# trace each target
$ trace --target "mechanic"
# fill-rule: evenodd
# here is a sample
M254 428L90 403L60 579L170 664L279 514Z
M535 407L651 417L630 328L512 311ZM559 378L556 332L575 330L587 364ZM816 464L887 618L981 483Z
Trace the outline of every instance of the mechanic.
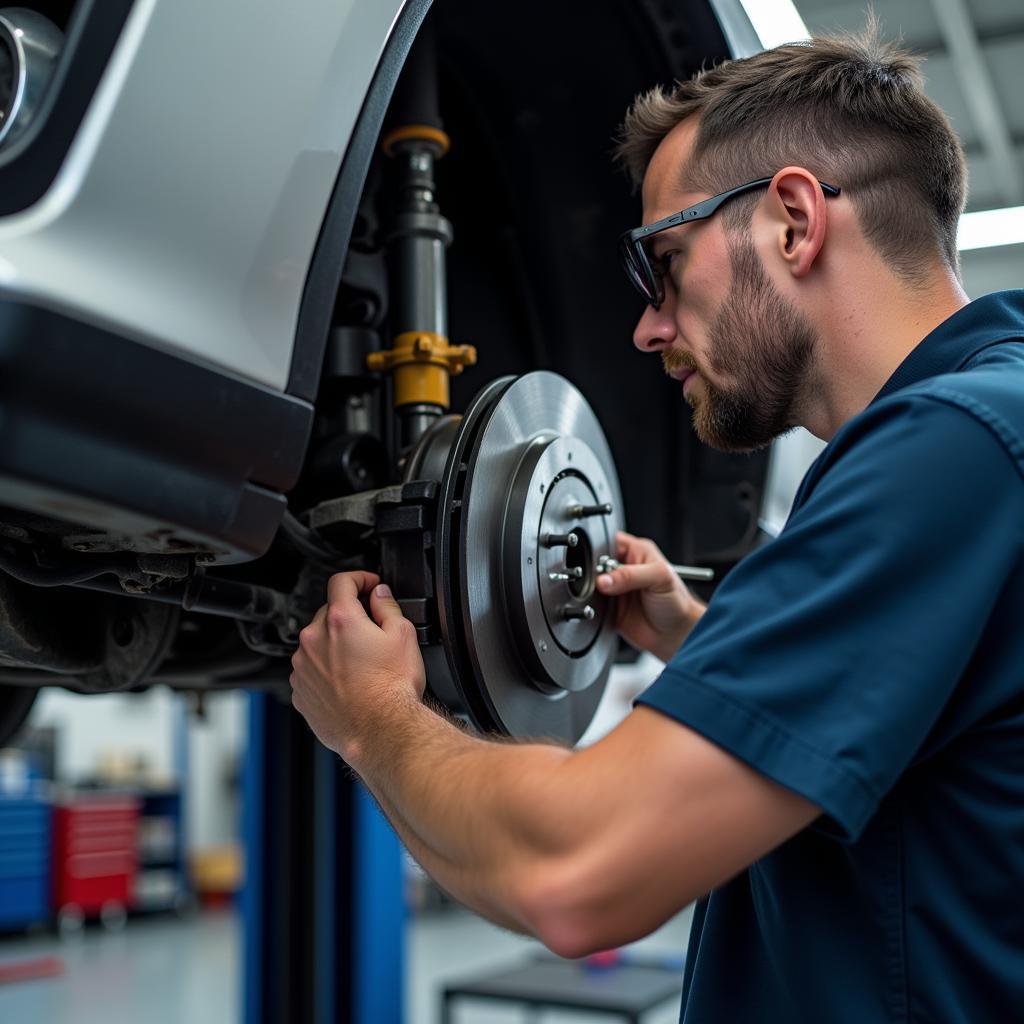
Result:
M619 154L641 179L645 231L628 233L621 244L631 278L648 301L633 340L681 384L701 439L722 449L751 451L798 423L829 443L805 477L784 532L744 560L721 585L707 610L678 582L652 541L620 536L621 569L600 578L602 592L617 596L620 633L668 664L628 717L604 739L578 752L539 742L492 742L468 734L423 703L424 671L413 628L377 577L367 572L336 575L293 660L293 701L318 736L361 775L419 863L449 892L487 917L572 957L634 941L698 899L685 974L682 1019L687 1022L1011 1021L1024 1015L1024 342L1024 292L1004 292L969 303L960 283L956 234L966 188L963 155L945 117L923 93L916 61L866 33L789 45L728 63L637 99L624 124ZM741 186L720 203L698 204Z

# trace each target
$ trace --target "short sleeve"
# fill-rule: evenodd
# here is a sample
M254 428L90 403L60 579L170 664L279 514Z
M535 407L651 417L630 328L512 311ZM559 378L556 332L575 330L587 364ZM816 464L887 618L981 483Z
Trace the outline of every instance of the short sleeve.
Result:
M1024 526L1024 484L1017 465L991 429L963 409L929 396L896 396L870 408L840 433L813 471L815 479L779 537L741 563L720 586L703 618L662 674L638 701L686 724L765 775L816 803L845 837L854 840L927 737L967 666L1007 577L1021 555Z

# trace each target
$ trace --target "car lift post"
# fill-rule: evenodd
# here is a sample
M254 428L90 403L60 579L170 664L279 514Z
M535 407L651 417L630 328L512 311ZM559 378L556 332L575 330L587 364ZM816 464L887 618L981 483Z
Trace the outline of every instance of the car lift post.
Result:
M405 919L401 844L364 788L337 756L320 744L291 706L271 694L252 692L249 697L249 738L243 773L243 824L245 844L245 882L242 901L244 932L244 1024L371 1024L402 1021L403 1012Z

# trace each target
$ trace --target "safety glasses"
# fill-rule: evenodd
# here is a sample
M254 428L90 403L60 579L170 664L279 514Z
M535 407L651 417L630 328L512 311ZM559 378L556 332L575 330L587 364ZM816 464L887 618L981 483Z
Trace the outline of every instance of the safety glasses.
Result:
M649 254L647 243L653 235L681 224L708 219L727 201L737 196L769 185L774 178L764 177L744 184L707 199L651 224L627 231L620 238L619 246L621 259L628 278L648 303L657 310L664 300L664 284L662 270L656 267ZM826 197L836 197L841 193L841 188L818 181Z

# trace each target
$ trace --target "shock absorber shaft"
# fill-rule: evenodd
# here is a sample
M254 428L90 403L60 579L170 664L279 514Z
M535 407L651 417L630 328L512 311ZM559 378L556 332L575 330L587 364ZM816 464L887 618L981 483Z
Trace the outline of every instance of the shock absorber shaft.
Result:
M395 141L393 132L389 141L401 168L402 180L398 210L388 244L395 290L392 294L392 320L397 334L413 331L426 331L445 337L448 330L445 250L451 243L453 235L450 222L442 216L435 200L434 164L446 147L442 145L443 133L420 126L413 126L413 131L437 133L438 139L421 135Z
M395 209L387 239L391 301L390 320L393 333L391 348L369 356L368 368L393 373L400 452L407 451L449 406L449 378L477 360L473 346L452 346L448 340L446 250L453 238L452 227L436 203L435 163L449 150L449 139L441 128L437 108L436 59L430 34L420 39L406 67L396 97L397 124L382 138L382 151L395 162Z

